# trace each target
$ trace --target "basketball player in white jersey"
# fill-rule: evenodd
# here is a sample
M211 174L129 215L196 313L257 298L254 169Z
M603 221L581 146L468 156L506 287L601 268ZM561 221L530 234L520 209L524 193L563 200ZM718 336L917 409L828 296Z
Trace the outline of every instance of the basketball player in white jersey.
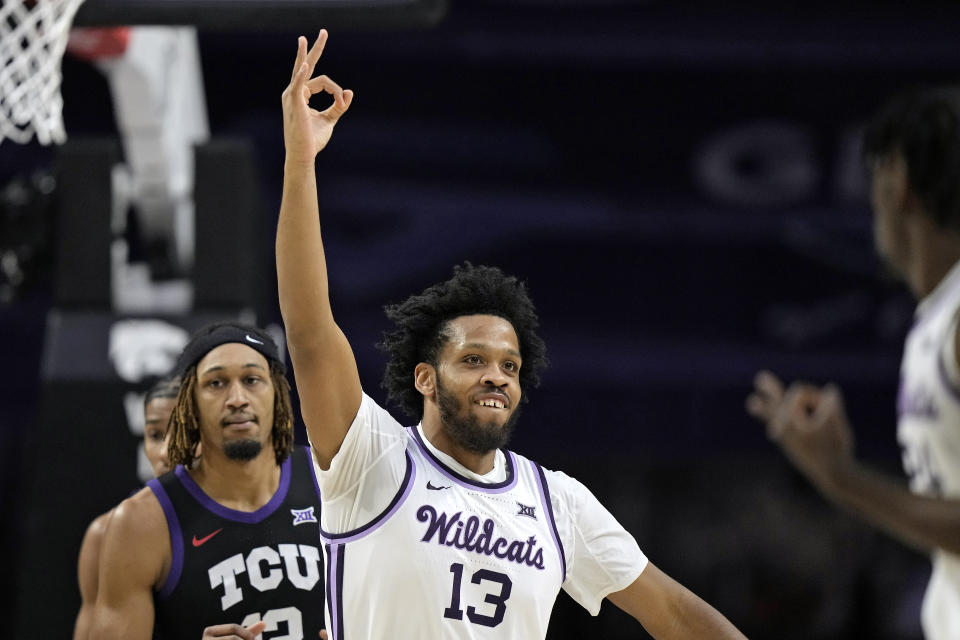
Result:
M179 388L179 381L175 379L163 379L154 384L147 392L144 398L144 451L156 478L170 470L168 457L166 436L170 417L174 409ZM113 509L93 519L88 527L82 542L78 560L78 579L81 595L81 607L76 620L74 632L74 640L84 640L88 639L98 588L98 575L100 552L103 539Z
M768 435L781 446L788 458L832 502L860 516L909 545L932 553L933 571L922 605L921 620L926 640L957 640L960 636L960 341L958 337L960 309L960 87L919 89L896 97L878 114L865 133L863 152L871 174L875 242L878 252L905 281L918 300L913 327L906 340L900 373L897 438L903 449L903 466L909 478L909 491L896 479L885 477L864 467L854 456L852 435L838 387L795 383L786 388L772 372L758 373L754 391L747 399L747 411L766 423Z
M522 399L546 361L535 311L523 285L493 267L457 267L452 278L387 311L397 328L383 343L390 358L385 381L392 399L422 421L407 429L363 393L352 349L332 315L319 217L314 161L354 97L325 76L311 77L328 35L323 30L310 50L301 36L291 82L283 95L286 154L284 188L276 243L279 295L305 421L315 456L323 504L320 526L327 564L327 631L333 640L377 640L391 637L465 639L545 637L551 609L561 587L594 615L605 597L633 616L657 639L744 638L720 613L651 564L631 536L582 484L562 473L548 470L504 448ZM331 93L334 103L321 113L308 106L312 94Z

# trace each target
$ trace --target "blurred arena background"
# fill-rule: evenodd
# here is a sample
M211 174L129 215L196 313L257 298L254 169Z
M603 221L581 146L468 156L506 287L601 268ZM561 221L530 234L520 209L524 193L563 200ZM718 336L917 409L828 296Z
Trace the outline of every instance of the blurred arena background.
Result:
M552 365L526 409L512 447L584 481L634 534L648 556L756 639L919 639L919 601L929 572L927 560L826 505L793 470L742 408L755 370L768 367L788 378L841 383L863 458L884 469L899 470L894 407L901 344L911 321L912 303L905 289L885 276L872 251L871 220L858 152L860 126L881 100L909 84L957 81L960 62L955 30L960 11L956 3L760 3L485 0L411 3L410 13L382 13L357 5L348 10L277 1L267 10L200 0L129 1L89 0L77 13L76 25L170 24L195 25L208 133L195 149L195 255L184 261L170 237L150 235L136 199L117 205L118 163L131 152L122 145L108 77L91 62L69 53L62 61L65 145L0 143L0 423L2 542L8 559L1 619L13 620L14 638L68 637L77 608L76 555L86 523L126 496L138 483L137 435L125 412L189 329L214 316L239 316L280 329L272 252L283 159L280 104L300 34L332 31L321 70L356 92L356 101L317 164L335 310L356 351L366 390L379 400L383 359L373 346L386 326L381 307L446 276L458 261L495 264L526 279L540 312ZM561 595L549 638L636 638L622 613L607 603L598 623Z

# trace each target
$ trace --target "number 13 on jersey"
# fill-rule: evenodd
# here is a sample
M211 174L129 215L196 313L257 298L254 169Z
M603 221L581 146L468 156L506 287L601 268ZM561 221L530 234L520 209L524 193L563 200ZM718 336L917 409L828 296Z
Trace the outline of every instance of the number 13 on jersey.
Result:
M487 592L483 600L493 607L486 613L478 612L476 606L468 605L466 611L467 618L471 623L489 627L495 627L503 621L506 609L506 602L510 596L512 588L512 582L507 575L487 569L480 569L473 573L470 582L479 585L487 582L495 590ZM452 574L452 589L450 606L444 610L444 617L449 619L462 620L464 612L461 607L461 594L464 566L460 563L454 563L449 567Z

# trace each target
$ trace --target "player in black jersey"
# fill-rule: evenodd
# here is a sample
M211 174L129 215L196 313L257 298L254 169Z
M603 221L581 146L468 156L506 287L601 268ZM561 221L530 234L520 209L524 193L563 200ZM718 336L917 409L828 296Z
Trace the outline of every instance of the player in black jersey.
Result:
M167 454L166 436L171 415L175 407L179 384L178 379L162 379L153 385L147 392L144 398L144 451L155 476L159 476L170 470ZM98 590L98 573L100 552L105 532L113 509L94 519L88 527L83 539L78 559L78 582L81 594L81 606L74 628L74 640L86 640L88 637Z
M100 584L92 636L99 639L202 638L318 638L323 624L323 570L318 537L320 501L308 449L293 447L292 414L284 367L272 338L260 329L221 322L199 330L183 350L175 370L183 379L169 430L168 457L177 468L154 481L116 508L107 531L100 562Z

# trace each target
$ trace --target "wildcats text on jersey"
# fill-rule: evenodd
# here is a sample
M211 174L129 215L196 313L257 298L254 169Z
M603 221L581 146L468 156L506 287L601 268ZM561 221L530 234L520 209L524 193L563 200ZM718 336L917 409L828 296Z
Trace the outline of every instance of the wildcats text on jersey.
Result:
M439 513L432 505L422 505L417 511L417 521L429 523L420 542L430 543L436 537L437 544L495 557L543 570L544 566L544 556L542 547L538 545L535 536L530 536L526 541L512 540L496 535L495 524L492 519L486 518L482 525L479 516L471 515L463 521L461 511L449 516L444 512Z

